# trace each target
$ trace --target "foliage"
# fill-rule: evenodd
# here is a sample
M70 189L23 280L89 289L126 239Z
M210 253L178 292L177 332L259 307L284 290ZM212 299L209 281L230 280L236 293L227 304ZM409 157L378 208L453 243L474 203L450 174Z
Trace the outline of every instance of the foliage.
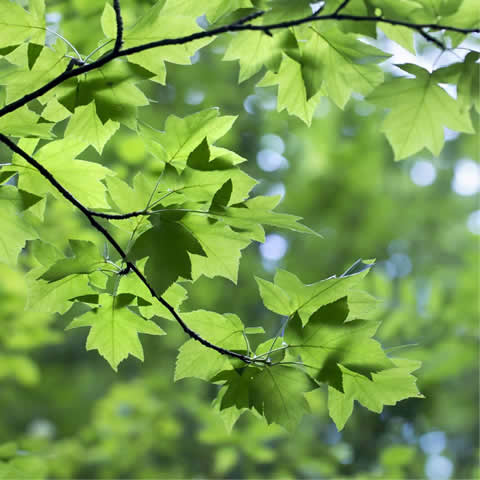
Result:
M315 129L319 110L329 100L338 119L359 99L389 110L381 127L398 161L427 150L439 157L445 144L444 128L473 134L478 111L478 53L474 50L447 64L438 65L448 46L455 47L480 26L470 2L420 2L329 1L313 14L308 2L261 1L214 2L182 1L92 3L69 8L33 0L28 5L2 0L0 139L6 147L0 175L1 230L0 267L14 281L12 310L6 309L5 322L14 311L17 319L11 336L0 337L4 359L0 375L29 386L39 380L38 366L24 350L86 336L86 350L97 350L115 370L137 368L124 361L129 355L155 364L173 363L171 356L157 353L163 340L166 350L178 344L178 337L169 324L176 321L190 338L179 348L174 375L175 380L193 377L209 382L217 395L213 405L200 410L207 426L200 439L207 445L220 441L213 416L220 416L229 431L239 419L239 431L247 430L253 448L242 445L243 455L265 461L270 453L259 454L265 434L280 438L285 434L270 423L280 424L293 433L305 415L330 416L340 431L353 412L354 400L376 414L402 400L422 397L411 374L420 367L419 356L428 366L429 354L403 355L392 348L413 338L404 332L416 321L416 309L396 324L381 324L387 315L376 299L363 290L368 282L386 296L378 276L365 278L374 261L359 261L341 275L306 284L287 270L277 269L272 283L256 267L259 293L265 307L282 318L265 320L267 314L241 307L243 322L237 314L209 312L213 302L225 313L235 306L216 297L203 285L225 279L237 286L240 260L252 243L266 241L265 231L284 231L302 249L319 248L329 233L322 222L307 228L300 217L276 211L282 197L272 195L250 175L248 146L231 150L232 138L243 125L238 103L224 109L236 115L222 115L216 107L178 112L174 105L158 106L168 94L167 75L184 82L173 64L189 66L200 55L222 46L226 66L239 61L239 92L254 92L257 97L276 92L276 107ZM15 443L0 444L0 479L71 475L80 468L84 448L98 458L117 458L108 442L108 435L128 436L136 427L128 418L134 408L142 422L175 416L175 407L155 399L168 394L171 383L148 380L116 387L99 402L81 441L27 446L35 454L22 457ZM408 62L395 70L376 26L389 38L415 53L420 39L440 51L430 70ZM376 154L370 142L363 172L349 153L342 175L335 174L331 185L349 181L349 169L360 171L359 196L367 195ZM177 424L173 422L164 429L157 425L135 455L145 455L144 469L134 475L150 476L148 454L158 436L169 442L181 442ZM398 474L414 463L414 452L403 451L382 454L383 465ZM223 445L216 458L214 475L223 475L237 464L237 449ZM102 476L128 475L134 459L118 456L118 470L114 463L96 472ZM326 272L348 262L353 248L342 243L341 260L318 271ZM189 393L176 399L192 417L196 398ZM293 189L302 192L312 175L299 172ZM99 25L86 35L77 24L87 17ZM344 154L324 135L322 149L328 144L332 158ZM46 26L47 14L59 11L62 23ZM342 194L335 191L335 216L341 219ZM41 452L50 450L61 460L44 463ZM441 87L445 84L457 86L457 99ZM382 121L378 115L368 123L375 132ZM125 424L115 418L125 401ZM469 357L452 371L460 371L472 364ZM325 473L327 461L311 469ZM233 289L232 297L242 295L243 286ZM326 388L329 403L319 407ZM85 371L84 388L94 379ZM339 124L322 127L334 133ZM168 475L185 475L173 467ZM201 295L211 299L203 309ZM392 457L405 459L392 466ZM65 338L57 327L69 329ZM114 430L103 439L104 428ZM383 213L374 217L379 226ZM250 303L255 293L247 289ZM145 337L167 334L163 339ZM302 267L294 261L292 271Z

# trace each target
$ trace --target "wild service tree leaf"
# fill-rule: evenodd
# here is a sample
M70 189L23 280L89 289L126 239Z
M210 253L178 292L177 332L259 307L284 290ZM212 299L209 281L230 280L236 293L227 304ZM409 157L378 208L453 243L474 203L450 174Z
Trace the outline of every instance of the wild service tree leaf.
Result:
M51 80L62 73L66 69L69 59L65 57L67 50L66 44L58 40L53 46L43 48L33 64L29 66L28 59L28 47L26 44L19 47L13 52L6 56L4 58L15 66L11 73L2 78L2 82L6 87L7 94L6 99L7 102L12 102ZM49 95L40 97L40 101L45 101L50 97Z
M71 112L67 109L60 103L58 101L56 97L52 97L47 103L45 107L42 112L41 116L46 120L53 122L59 122L67 118L71 115Z
M309 99L307 98L307 94L304 77L302 73L302 65L287 55L283 53L280 67L277 73L269 71L265 76L258 84L259 87L265 87L278 85L277 111L282 112L285 108L289 114L297 116L310 126L314 111L321 97L321 92Z
M56 262L45 272L39 278L50 282L54 282L70 275L75 274L89 274L99 269L99 267L105 264L105 260L100 254L97 247L93 242L80 240L69 240L70 246L73 252L74 256L69 258L61 259Z
M43 96L48 100L56 96L59 102L72 112L78 106L89 105L94 100L97 115L105 125L109 120L121 123L134 130L137 128L137 107L149 105L149 101L145 95L135 84L139 79L126 62L111 62L104 66L65 82L58 86L55 91Z
M0 262L12 265L16 265L18 255L24 246L26 241L38 238L38 234L25 217L24 212L31 206L38 202L41 198L18 189L9 185L1 185L0 190Z
M181 222L200 244L205 255L190 254L190 258L192 263L192 278L194 281L203 275L210 278L221 276L230 280L236 284L237 280L239 264L242 250L250 244L250 240L247 240L227 226L219 222L212 224L207 217L191 214L184 217Z
M385 24L381 24L380 28L385 34L389 38L405 49L410 52L414 55L416 55L415 44L415 40L414 31L413 31L407 27L395 25Z
M454 63L448 66L436 70L433 75L436 81L443 83L457 84L457 99L462 111L469 110L473 107L480 113L480 65L478 61L480 58L480 54L476 52L469 52L466 56L463 62Z
M98 208L109 207L105 197L106 188L102 181L107 175L114 175L114 172L99 164L76 159L74 158L89 145L85 141L73 137L53 141L41 147L35 155L36 160L43 164L62 185L87 207ZM20 174L19 185L25 190L43 195L50 193L59 198L63 198L59 192L51 186L45 178L19 157L15 156L13 160L13 165L8 169L18 170Z
M209 2L203 3L196 0L167 0L163 10L170 12L176 12L181 14L194 16L196 18L199 16L205 15L209 21L214 22L223 17L239 9L253 7L253 6L250 0L230 0L228 3L223 0L209 0Z
M303 284L294 274L283 270L277 270L273 283L267 281L259 278L256 278L264 305L270 310L278 314L288 316L297 311L303 325L307 323L310 316L321 307L340 299L348 295L352 288L356 286L368 273L370 265L364 264L365 268L357 273L349 274L345 274L339 277L334 276L325 280L313 284L307 285ZM372 303L376 304L376 301L372 299Z
M288 353L296 356L300 356L303 362L308 368L308 373L319 381L327 383L341 390L342 380L340 364L362 375L366 375L392 367L392 362L385 354L380 344L372 338L380 323L369 320L356 320L346 321L349 312L346 296L336 301L320 308L312 314L307 324L303 326L300 318L297 313L288 323L285 331L284 340L288 346Z
M416 76L414 79L398 78L385 83L372 92L367 100L384 107L391 109L384 122L382 129L385 133L395 153L395 160L400 160L416 153L426 147L435 155L439 155L444 143L444 127L446 126L453 130L462 132L473 133L474 131L467 111L461 111L460 105L437 84L434 77L429 72L418 66L409 64L405 64L400 67L405 71Z
M192 279L192 271L190 254L205 255L203 248L196 238L183 226L177 222L163 218L150 217L154 226L139 237L134 244L130 254L132 259L140 259L148 256L145 268L145 275L157 294L161 294L180 277L187 279Z
M161 132L150 127L140 126L139 131L146 143L149 151L159 160L165 163L169 163L180 170L185 167L186 162L189 156L206 137L211 144L224 135L231 127L236 118L232 116L219 116L219 110L214 108L201 111L186 117L182 118L170 115L165 122L165 131Z
M100 295L101 306L74 320L67 326L67 330L86 326L91 327L87 339L86 350L96 349L108 362L116 372L120 362L127 358L130 354L143 361L143 349L138 336L139 333L154 335L164 335L165 333L160 327L150 320L145 320L131 311L127 306L134 300L134 295L123 294L116 296Z
M177 7L177 2L156 2L136 23L131 29L127 29L124 34L124 49L164 39L173 38L189 35L196 32L202 31L196 21L197 16L192 12ZM164 46L160 49L153 49L140 52L128 57L129 62L139 65L155 75L150 79L161 84L165 84L166 76L165 62L187 65L191 64L191 58L197 50L211 42L214 38L206 38L182 44ZM115 15L112 6L107 3L102 18L102 27L107 38L114 38L116 34Z
M136 296L138 309L144 318L151 319L154 317L158 317L173 321L175 320L171 313L155 298L153 298L145 284L132 272L126 275L117 275L110 278L107 285L107 291L115 291L119 294L131 294ZM181 312L180 307L187 297L187 291L179 283L175 283L166 290L162 296L177 312ZM145 261L138 261L137 267L143 269Z
M246 351L247 346L244 334L244 326L242 322L236 315L230 314L221 315L217 313L200 310L195 312L183 313L182 317L186 324L197 332L204 338L213 343L227 349L238 351ZM195 340L190 339L180 347L175 370L175 380L192 377L209 380L219 373L233 368L228 357L204 346Z
M25 137L52 138L51 130L53 125L50 123L38 123L40 116L24 106L0 118L0 131L5 135L16 137Z
M119 123L109 119L104 125L98 117L96 111L95 100L87 105L77 107L74 113L71 117L64 135L66 139L73 137L77 140L91 144L101 155L106 142L112 137L119 127Z
M303 394L316 387L304 372L296 368L284 365L275 365L262 368L247 366L240 374L235 370L224 372L215 378L226 380L227 387L221 402L220 409L235 407L240 410L244 408L254 408L257 412L265 417L268 423L276 423L283 426L288 430L294 430L305 413L311 412L309 406Z
M461 2L455 2L457 6L455 13L441 19L442 24L463 28L470 29L480 28L480 12L478 8L478 2L475 0L464 0ZM452 40L453 47L458 46L461 42L465 40L464 34L452 32L449 35ZM453 4L455 0L450 0L450 4Z
M366 95L383 82L384 76L382 69L376 64L386 60L390 55L372 46L360 41L356 34L346 34L334 27L323 31L314 28L310 39L302 45L302 63L308 99L313 96L323 87L322 92L333 100L342 110L353 92Z
M43 45L45 36L45 17L43 13L44 7L43 2L35 1L30 2L30 7L28 12L17 3L6 0L0 0L0 9L1 13L0 24L0 48L2 48L14 45L18 45L28 40L39 45Z
M281 196L257 196L239 204L233 205L227 208L215 208L210 210L210 215L221 220L234 228L249 231L248 235L254 240L260 241L264 241L264 229L259 227L266 225L287 229L298 232L319 235L308 227L305 226L300 223L301 217L272 211L281 200Z
M54 282L38 279L47 269L42 267L31 270L26 276L28 287L28 295L27 299L26 310L34 310L38 312L63 314L72 307L72 302L75 297L98 293L89 284L89 278L85 275L71 275Z
M420 362L407 359L391 359L395 367L373 374L371 379L352 371L341 365L343 392L330 386L328 390L328 405L329 413L339 430L342 430L346 422L352 413L354 400L358 401L368 409L377 413L381 412L384 405L394 405L405 398L423 398L416 385L416 378L410 373L420 368Z
M275 71L279 68L282 58L282 52L291 49L297 49L298 45L294 36L289 30L277 32L274 36L269 36L262 32L256 31L236 34L230 42L223 58L226 61L233 61L238 60L240 65L239 78L240 83L250 78L265 66L270 70Z
M213 201L214 197L226 182L231 182L231 191L228 204L241 202L247 198L251 190L257 182L235 165L236 158L227 154L230 152L210 147L205 138L189 155L186 165L180 175L175 167L166 164L155 188L149 191L156 191L152 198L153 203L157 203L164 206L175 205L179 206L187 204L190 209L208 211L208 207Z

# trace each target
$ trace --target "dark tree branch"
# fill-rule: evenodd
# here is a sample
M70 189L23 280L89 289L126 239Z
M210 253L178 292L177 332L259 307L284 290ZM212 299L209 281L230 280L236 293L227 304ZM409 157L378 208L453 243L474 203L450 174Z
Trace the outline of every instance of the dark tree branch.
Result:
M115 42L113 50L114 53L118 53L121 49L123 42L123 19L121 13L120 0L113 0L113 7L115 12L116 20L116 24L117 30Z
M334 12L334 14L337 14L347 6L350 1L351 0L344 0L337 8Z
M257 359L224 348L214 344L205 339L187 325L176 311L174 307L167 302L161 295L157 294L143 274L134 263L129 260L127 254L105 227L100 224L95 218L91 211L87 208L78 200L62 185L57 181L51 172L7 137L0 133L0 141L26 161L40 173L66 200L84 214L94 229L101 233L104 237L118 253L126 265L124 269L119 272L121 274L127 274L132 270L147 288L152 296L160 302L172 315L186 333L186 334L206 347L214 350L221 354L236 358L248 364L255 363L262 363L267 364L267 360Z
M142 210L130 212L122 214L114 214L101 212L97 212L89 209L87 209L92 216L101 218L109 220L121 220L143 216L148 216L156 213L148 210Z
M426 32L422 29L419 30L420 35L424 37L425 39L426 40L433 43L439 48L442 50L446 50L446 46L439 40L430 34Z
M36 90L9 104L0 109L0 117L12 112L23 106L29 102L40 97L65 81L101 67L117 58L135 54L147 50L164 46L186 44L200 39L212 37L229 32L250 31L261 31L270 35L272 31L297 26L311 22L334 20L341 21L378 22L407 27L416 31L430 41L440 46L440 42L426 33L424 29L442 30L461 33L466 35L472 33L480 33L480 28L467 29L453 26L428 23L420 24L374 16L361 16L336 13L321 16L315 13L306 17L294 20L264 25L254 25L250 23L244 23L252 19L252 15L231 24L181 37L164 39L117 51L113 50L106 55L89 64L80 65L77 69L71 65L60 75ZM265 13L261 11L253 15L256 19Z

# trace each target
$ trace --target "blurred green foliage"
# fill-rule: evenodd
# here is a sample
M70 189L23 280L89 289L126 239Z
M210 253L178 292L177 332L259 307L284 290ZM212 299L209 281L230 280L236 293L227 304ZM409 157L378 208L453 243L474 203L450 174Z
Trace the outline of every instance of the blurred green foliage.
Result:
M304 216L308 226L323 234L324 240L270 229L269 234L281 235L286 252L275 259L255 243L244 252L237 288L226 280L202 278L190 288L187 307L237 313L250 326L262 325L271 334L278 326L261 304L253 276L270 279L279 267L293 271L306 283L343 271L355 258L377 258L377 268L366 278L367 289L381 301L376 316L384 322L378 335L384 346L407 345L401 356L423 360L418 383L425 400L409 399L377 416L360 406L341 434L328 417L325 392L318 389L306 395L313 413L291 434L250 414L243 416L233 431L211 403L217 388L189 378L172 383L177 348L186 337L172 322L162 325L169 335L144 339L145 363L130 358L116 373L95 353L84 352L85 334L80 330L63 331L73 312L51 315L26 311L28 281L20 268L0 264L0 407L4 417L0 425L0 460L10 461L0 478L359 478L479 478L478 383L478 289L479 285L478 240L478 196L458 194L451 188L462 162L480 162L478 136L451 136L438 158L424 151L400 163L394 163L392 150L378 130L384 113L360 97L351 100L343 111L326 99L318 106L310 128L284 112L276 114L273 89L254 88L255 77L237 86L238 65L219 61L227 45L221 37L196 55L194 66L168 65L167 86L138 83L152 103L140 109L140 119L161 129L168 114L187 115L201 109L219 105L223 115L241 115L222 143L249 160L244 170L261 181L254 191L259 194L282 193L282 209ZM103 35L97 33L104 0L75 0L71 2L48 2L52 23L61 16L62 29L83 53L94 49ZM124 126L103 151L102 161L128 180L138 168L151 168L143 142ZM70 215L69 206L53 201L45 213L45 221L36 225L44 239L67 239L98 240L84 219ZM420 164L436 174L431 184L420 186L412 181ZM266 168L261 161L261 151L272 150L283 157L279 168ZM127 24L149 1L124 2L124 16ZM36 266L30 249L20 258L23 266ZM99 160L98 152L91 148L84 154L84 160ZM4 147L0 158L9 158Z

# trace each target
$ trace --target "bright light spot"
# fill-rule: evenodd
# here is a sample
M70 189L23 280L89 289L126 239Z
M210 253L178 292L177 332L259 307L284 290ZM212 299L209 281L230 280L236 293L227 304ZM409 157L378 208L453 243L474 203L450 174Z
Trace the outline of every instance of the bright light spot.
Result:
M425 472L428 478L434 480L448 480L451 476L453 472L453 463L447 458L443 456L437 455L431 455L427 460L425 466Z
M469 231L474 234L479 235L480 235L480 210L476 210L469 215L467 221L467 226Z
M327 97L322 97L320 102L316 108L314 113L314 117L317 118L321 118L327 116L331 109L331 105Z
M50 12L52 13L47 13L45 19L46 17L46 22L49 24L56 24L60 22L62 18L62 15L58 12Z
M218 45L214 47L210 50L215 54L220 55L222 55L225 53L226 49L226 47L222 45Z
M269 111L271 111L275 110L277 103L276 97L273 95L269 95L264 97L261 101L261 105L262 109Z
M312 13L314 13L318 11L325 3L324 1L320 1L318 2L314 2L310 3L310 6L312 10Z
M444 131L445 139L446 141L450 141L454 140L459 137L460 133L456 131L450 129L446 127L444 127Z
M443 83L439 83L441 84L437 84L441 87L452 97L456 99L457 97L457 89L456 85L449 84Z
M422 449L426 454L434 455L438 455L445 449L446 445L446 436L444 432L440 431L432 431L421 436L419 441Z
M41 418L35 419L28 425L28 433L33 436L43 437L48 438L54 436L56 431L55 425L50 421L46 419Z
M426 186L430 185L435 181L436 177L436 169L434 165L430 162L421 160L416 162L413 166L410 171L410 175L411 179L416 185L421 186Z
M267 196L273 196L280 195L282 199L285 195L286 191L286 189L283 183L279 182L272 185L266 193Z
M403 277L407 275L411 272L412 268L412 264L409 256L403 253L394 253L389 260L385 262L386 274L392 278L396 278Z
M197 17L196 21L199 26L203 29L204 29L208 28L209 24L208 19L207 21L206 15L202 15L202 16Z
M389 244L387 248L390 255L398 252L405 252L407 251L409 246L409 242L407 240L403 239L393 239Z
M259 249L261 254L264 259L272 261L277 261L281 259L286 254L288 247L288 242L283 236L276 234L267 235L264 243L260 245Z
M405 440L409 443L414 443L416 438L414 429L411 423L404 423L402 427L402 434Z
M203 91L190 89L186 94L185 97L185 103L189 104L190 105L198 105L202 103L205 97L205 93Z
M243 104L245 111L250 114L254 114L258 112L259 97L256 95L249 95L245 100Z
M358 116L367 116L374 112L376 108L375 106L366 102L356 102L355 105L354 109Z
M456 163L454 177L452 183L452 189L458 194L464 196L468 196L476 194L480 189L480 166L472 160L463 159Z
M272 172L281 169L288 168L288 161L280 154L273 150L268 149L264 149L259 151L257 155L257 163L259 167L263 170L267 172Z
M280 154L283 154L285 149L285 144L282 138L277 135L273 134L266 134L261 137L260 142L263 148L269 149L274 151Z
M196 51L190 58L191 65L192 64L196 64L200 59L200 55L201 57L200 51Z

